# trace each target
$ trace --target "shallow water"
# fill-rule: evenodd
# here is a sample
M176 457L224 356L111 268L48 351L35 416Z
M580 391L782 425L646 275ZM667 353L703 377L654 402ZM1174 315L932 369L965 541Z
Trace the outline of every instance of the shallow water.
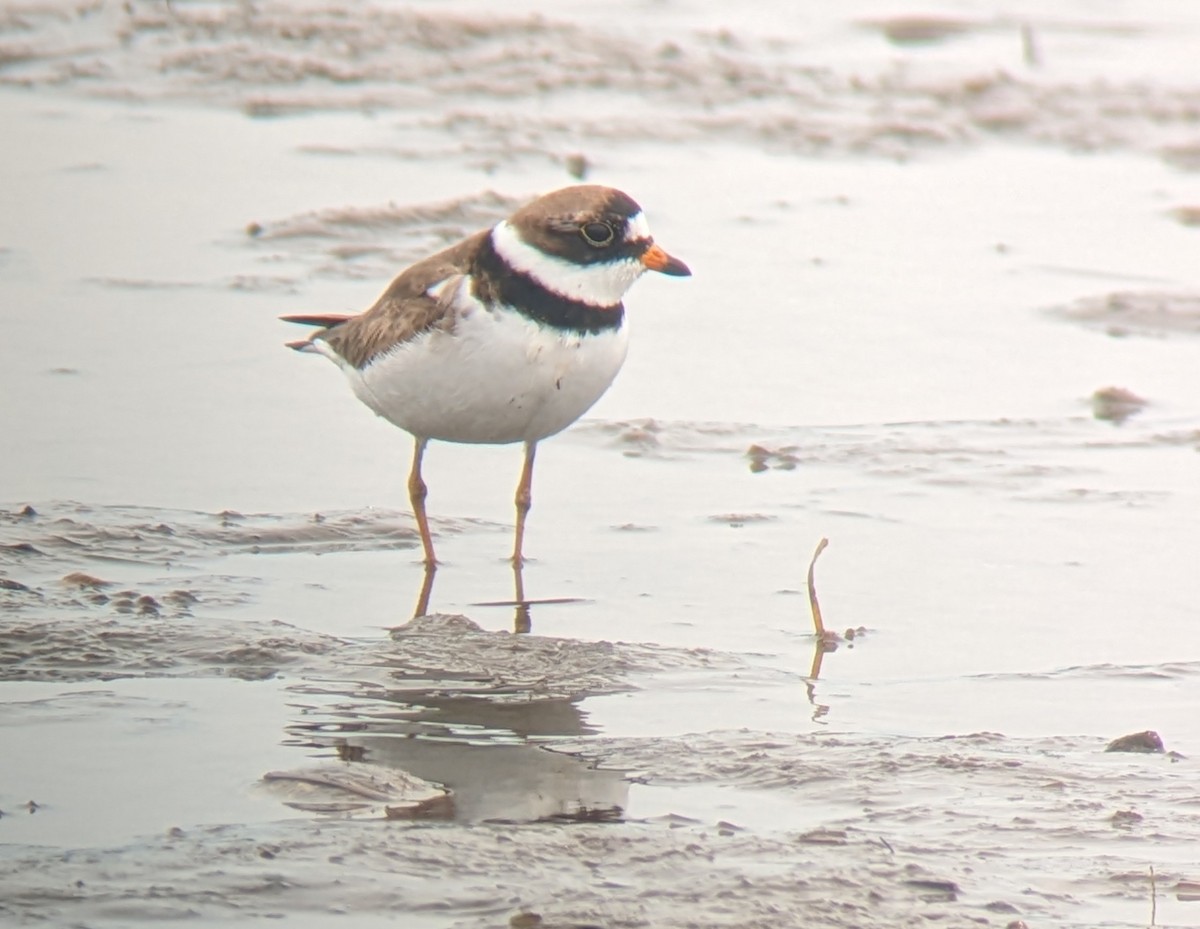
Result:
M1193 779L1200 638L1195 629L1200 369L1196 364L1196 86L1191 66L1200 20L1190 6L962 4L940 19L891 3L753 17L701 2L505 9L464 2L338 9L322 4L40 4L8 9L0 20L0 105L16 146L5 147L6 209L0 211L0 435L0 701L0 915L16 924L229 923L270 916L314 927L343 912L362 925L648 925L875 925L922 921L1133 926L1194 923L1200 825ZM524 579L529 615L515 609L508 551L518 451L433 445L425 465L440 556L426 620L407 626L424 581L403 489L409 441L361 408L332 366L285 351L280 313L359 310L405 262L492 221L535 192L570 183L571 155L644 203L659 242L693 266L693 280L643 279L629 297L635 337L628 366L588 419L540 447ZM307 812L266 772L313 772L328 764L413 774L453 796L424 819L385 819L378 802L339 816ZM827 625L864 632L823 655L813 639L804 574L819 538L831 540L814 571ZM1104 753L1110 739L1149 728L1162 734L1168 754ZM1096 395L1109 387L1143 399L1117 414Z

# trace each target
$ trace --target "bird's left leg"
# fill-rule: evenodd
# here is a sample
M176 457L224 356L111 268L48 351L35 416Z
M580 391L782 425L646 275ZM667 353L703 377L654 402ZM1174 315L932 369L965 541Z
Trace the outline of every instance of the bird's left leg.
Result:
M532 500L531 489L536 443L531 441L526 443L525 447L524 462L515 497L516 515L515 535L512 562L515 567L519 568L525 563L522 550L526 518L531 506Z

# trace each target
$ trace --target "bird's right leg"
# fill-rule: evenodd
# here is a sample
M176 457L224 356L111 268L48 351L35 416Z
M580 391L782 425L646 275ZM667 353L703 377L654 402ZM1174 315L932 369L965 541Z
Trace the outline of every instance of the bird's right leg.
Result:
M409 498L420 535L425 557L424 562L427 568L433 568L437 565L425 508L425 501L427 494L427 487L421 476L421 466L427 440L423 438L416 438L411 469L408 479Z

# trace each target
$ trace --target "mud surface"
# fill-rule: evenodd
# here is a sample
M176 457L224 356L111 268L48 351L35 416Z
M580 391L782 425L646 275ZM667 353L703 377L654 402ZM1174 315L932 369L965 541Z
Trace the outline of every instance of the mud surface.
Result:
M1197 921L1200 831L1195 799L1200 412L1196 46L1200 19L1188 6L965 3L942 15L891 2L826 9L686 3L274 3L33 0L0 10L0 100L14 145L3 149L8 203L0 215L0 733L0 921L10 925L239 925L251 920L447 927L992 925L1183 926ZM424 469L442 568L424 574L404 492L409 440L363 410L332 366L286 351L281 314L361 310L404 264L497 220L533 194L582 179L624 187L644 205L658 240L695 270L688 283L643 280L626 301L635 333L629 364L590 417L540 448L523 575L507 565L518 451L431 446ZM826 626L847 634L831 651L813 637L804 574L819 538L831 540L814 571Z

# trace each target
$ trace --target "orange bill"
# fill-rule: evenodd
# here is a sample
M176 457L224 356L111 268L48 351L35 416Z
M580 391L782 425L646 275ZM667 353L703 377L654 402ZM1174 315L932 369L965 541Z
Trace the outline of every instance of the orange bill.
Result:
M671 256L656 244L652 244L641 256L641 262L648 268L671 276L691 276L691 271L685 263Z

